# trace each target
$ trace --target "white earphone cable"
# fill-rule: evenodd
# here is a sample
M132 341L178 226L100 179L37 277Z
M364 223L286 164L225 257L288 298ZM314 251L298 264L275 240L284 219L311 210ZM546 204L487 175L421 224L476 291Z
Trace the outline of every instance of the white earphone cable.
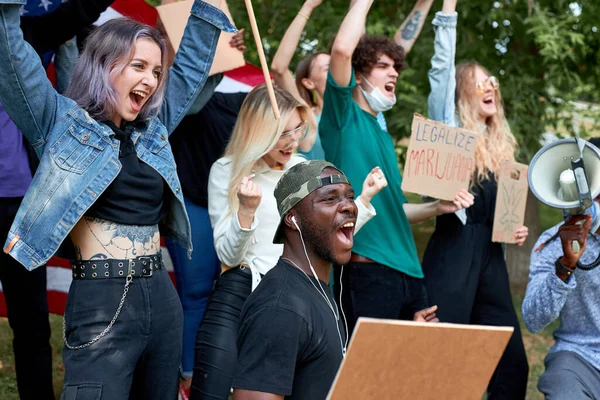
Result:
M345 348L346 350L348 345L349 339L349 334L347 320L343 308L342 298L343 288L343 283L342 279L343 277L344 265L341 265L340 278L339 280L340 282L339 307L340 311L341 309L342 317L344 322L345 330Z
M342 352L342 356L345 357L348 340L348 334L346 330L346 343L344 344L338 322L340 318L339 317L339 313L335 313L335 308L332 304L322 286L319 283L320 291L314 283L306 273L306 272L293 263L291 260L286 260L291 262L294 266L302 271L313 286L324 299L328 305L333 314L336 321L336 326L338 335L340 342ZM305 255L308 261L309 267L311 271L317 280L319 280L318 276L311 263L306 248L303 238L303 236L294 216L292 216L292 221L298 230L299 232ZM347 328L347 326L344 314L344 323Z

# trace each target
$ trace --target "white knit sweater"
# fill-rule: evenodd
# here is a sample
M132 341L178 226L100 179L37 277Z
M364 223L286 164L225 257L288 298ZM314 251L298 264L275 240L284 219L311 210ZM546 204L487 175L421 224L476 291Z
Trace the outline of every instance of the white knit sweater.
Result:
M262 196L260 204L256 211L252 225L249 229L241 228L236 212L232 213L229 208L228 196L229 184L231 175L232 161L230 157L222 157L214 163L210 172L208 189L209 201L209 214L213 230L215 248L220 261L226 265L232 267L245 264L264 275L275 266L283 251L283 244L273 244L273 239L280 220L274 195L274 188L283 174L294 165L304 161L303 157L293 156L285 166L283 170L273 170L265 166L254 172L253 181L261 186ZM375 210L371 205L368 209L358 198L356 202L359 211L355 230L357 231L376 214Z

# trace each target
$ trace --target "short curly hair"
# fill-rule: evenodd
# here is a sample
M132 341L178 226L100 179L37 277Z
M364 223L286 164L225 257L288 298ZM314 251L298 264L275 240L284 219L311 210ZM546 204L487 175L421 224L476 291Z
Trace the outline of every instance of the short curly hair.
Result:
M369 74L377 62L379 57L384 54L391 58L394 62L394 69L399 72L407 68L408 66L405 60L405 53L403 47L395 43L391 38L384 36L372 36L364 35L360 40L352 56L352 66L357 73Z

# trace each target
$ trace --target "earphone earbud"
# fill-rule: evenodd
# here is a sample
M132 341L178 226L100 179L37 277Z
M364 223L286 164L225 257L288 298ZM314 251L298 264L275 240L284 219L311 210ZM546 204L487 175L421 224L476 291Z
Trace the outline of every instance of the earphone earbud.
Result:
M337 323L339 320L339 310L336 315L334 304L335 304L335 299L333 303L330 301L324 288L319 283L319 288L301 268L297 267L299 269L305 274L307 278L310 282L320 294L326 302L331 310L336 321L336 326L340 342L342 353L342 357L344 358L346 354L346 350L348 342L348 338L347 323L344 315L344 322L346 329L346 337L345 344L342 338L341 333L339 327ZM304 251L306 257L311 271L317 281L320 281L317 273L313 267L307 252L306 245L305 245L301 230L298 224L294 215L290 216L292 221L298 230ZM341 290L340 295L341 297ZM343 314L343 308L342 311Z

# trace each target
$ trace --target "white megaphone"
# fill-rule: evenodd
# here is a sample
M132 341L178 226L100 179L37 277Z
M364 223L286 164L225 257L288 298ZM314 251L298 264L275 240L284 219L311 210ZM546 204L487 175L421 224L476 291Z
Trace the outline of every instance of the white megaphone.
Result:
M590 142L577 138L570 138L556 141L545 146L536 153L530 164L528 176L530 189L539 200L550 207L562 209L564 216L584 214L586 210L593 206L593 201L600 193L600 150ZM573 245L573 250L579 253L579 244L575 241ZM593 214L596 214L595 208L592 208ZM600 216L596 216L596 220L600 221Z

